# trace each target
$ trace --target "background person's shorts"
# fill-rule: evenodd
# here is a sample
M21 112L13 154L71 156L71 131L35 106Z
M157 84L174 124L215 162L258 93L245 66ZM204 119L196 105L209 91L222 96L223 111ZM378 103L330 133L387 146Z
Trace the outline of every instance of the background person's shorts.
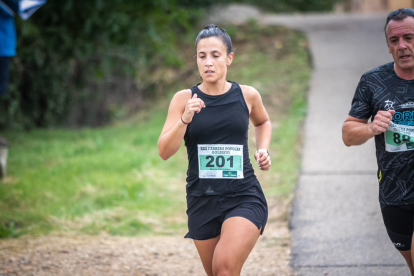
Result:
M266 200L260 185L259 182L246 190L235 193L223 195L195 196L191 196L187 195L187 204L188 226L189 231L185 237L197 240L205 240L214 238L220 235L223 222L227 219L233 217L242 217L247 219L257 226L258 229L262 229L260 233L263 233L268 217L268 209Z
M392 242L398 251L407 251L411 249L411 245L414 227L414 204L408 205L387 205L381 204L381 210L385 226L388 234Z

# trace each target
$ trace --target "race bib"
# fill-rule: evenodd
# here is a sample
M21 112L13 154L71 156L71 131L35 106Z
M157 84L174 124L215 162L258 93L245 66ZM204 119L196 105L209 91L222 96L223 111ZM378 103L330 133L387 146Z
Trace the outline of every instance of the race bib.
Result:
M233 179L240 179L244 178L243 171L243 145L219 144L202 144L198 146L199 175L199 178L220 179L226 178Z
M385 136L386 151L391 152L397 152L414 150L414 126L402 125L391 122L384 134Z

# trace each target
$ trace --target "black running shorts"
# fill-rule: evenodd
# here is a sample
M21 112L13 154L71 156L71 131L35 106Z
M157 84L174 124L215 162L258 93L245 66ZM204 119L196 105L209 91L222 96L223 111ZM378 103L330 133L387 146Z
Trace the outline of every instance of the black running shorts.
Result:
M187 195L187 204L188 226L189 231L185 237L197 240L205 240L214 238L220 235L223 222L227 219L233 217L242 217L247 219L257 226L258 229L262 229L260 233L263 233L268 217L268 212L267 203L259 182L253 186L245 190L240 192L222 195L198 196L191 196Z
M411 249L411 245L414 227L414 204L408 205L385 205L381 204L381 210L383 217L384 223L387 230L389 236L396 249L400 251L407 251Z

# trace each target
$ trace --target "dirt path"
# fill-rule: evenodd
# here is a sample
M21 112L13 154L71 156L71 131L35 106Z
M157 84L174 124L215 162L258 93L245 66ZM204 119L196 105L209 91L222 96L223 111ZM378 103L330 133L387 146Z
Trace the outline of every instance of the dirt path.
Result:
M17 239L0 240L0 276L50 276L90 276L94 275L105 276L121 275L128 276L201 275L205 274L195 248L191 240L185 239L181 236L163 236L130 238L105 235L96 236L60 235L52 235L41 237L25 237ZM285 276L293 275L289 266L290 252L290 240L286 217L286 205L268 198L270 210L269 221L264 232L243 268L242 275L258 276L271 275Z

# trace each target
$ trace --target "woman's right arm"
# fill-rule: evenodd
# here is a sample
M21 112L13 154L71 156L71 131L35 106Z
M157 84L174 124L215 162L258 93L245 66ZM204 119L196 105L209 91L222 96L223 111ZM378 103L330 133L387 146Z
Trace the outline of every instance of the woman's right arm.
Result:
M191 90L187 89L188 90L183 90L176 93L171 101L166 121L158 141L159 154L162 159L167 160L179 150L187 128L187 124L190 123L191 122L195 112L200 112L201 108L205 107L204 102L200 99L197 98L196 93L191 99ZM186 125L183 121L187 123Z

